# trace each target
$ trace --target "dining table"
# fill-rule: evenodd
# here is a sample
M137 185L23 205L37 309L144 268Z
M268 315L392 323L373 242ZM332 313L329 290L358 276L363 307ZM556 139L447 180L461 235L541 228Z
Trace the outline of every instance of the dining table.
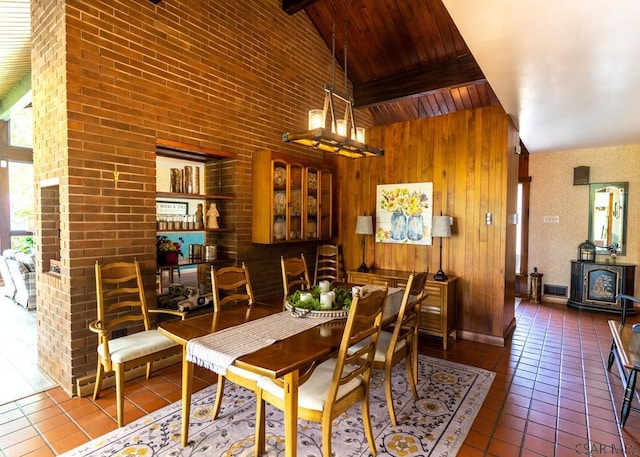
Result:
M285 455L291 457L297 456L297 425L298 393L300 374L312 364L323 361L334 355L339 349L347 317L331 319L318 319L315 326L312 320L316 317L300 317L298 321L304 321L305 329L301 331L258 347L234 358L232 364L238 367L272 379L279 379L283 382L285 395L284 421L285 447ZM182 399L181 422L181 443L184 448L189 444L189 422L193 381L194 362L192 353L188 353L188 347L192 348L194 341L199 341L219 332L231 335L236 328L240 334L247 325L259 324L258 320L273 319L276 314L285 315L281 306L254 303L252 306L240 305L231 306L221 311L204 314L182 320L161 322L158 327L159 331L182 346ZM389 324L395 321L402 300L404 288L389 288L384 308L383 324Z

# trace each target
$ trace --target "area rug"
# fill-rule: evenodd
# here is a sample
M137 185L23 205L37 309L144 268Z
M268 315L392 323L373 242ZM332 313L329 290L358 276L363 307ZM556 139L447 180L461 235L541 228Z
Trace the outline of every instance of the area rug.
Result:
M375 371L372 378L371 415L378 456L453 456L457 454L483 402L495 376L493 372L426 356L419 355L419 400L415 402L408 386L404 364L398 364L393 373L394 399L398 426L392 427L389 419L383 384L383 372ZM210 386L193 395L189 433L190 445L183 449L180 444L181 404L177 402L66 453L64 457L161 456L249 456L253 453L255 417L255 394L229 382L225 389L221 413L214 422L210 419L216 386ZM334 454L339 457L366 456L370 455L362 423L360 406L356 405L334 421L332 439ZM272 406L266 405L267 456L284 456L283 413ZM298 426L298 456L321 456L322 438L319 424L299 419Z

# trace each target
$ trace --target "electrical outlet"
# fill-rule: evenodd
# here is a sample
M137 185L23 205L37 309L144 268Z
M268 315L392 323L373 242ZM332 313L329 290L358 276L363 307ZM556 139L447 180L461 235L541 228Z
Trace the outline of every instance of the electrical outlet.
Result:
M543 218L543 222L546 223L559 223L559 216L544 216Z

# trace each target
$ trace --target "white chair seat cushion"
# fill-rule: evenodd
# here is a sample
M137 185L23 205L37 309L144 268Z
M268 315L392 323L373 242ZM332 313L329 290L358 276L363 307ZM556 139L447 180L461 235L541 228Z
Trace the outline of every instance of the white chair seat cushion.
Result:
M329 359L318 366L308 380L299 387L298 396L298 401L299 407L313 410L322 411L324 408L334 371L336 359ZM258 382L258 387L268 392L281 399L284 399L284 392L283 388L274 383L269 377L261 376ZM362 376L356 376L356 377L338 389L337 400L352 391L362 384ZM347 366L344 370L348 370Z
M387 331L380 331L376 348L375 357L375 362L384 362L386 358L386 353L389 347L392 337L392 333ZM363 347L371 341L369 339L365 339L348 348L348 354L352 354ZM404 339L399 341L396 346L395 351L396 352L400 350L406 346L406 342Z
M230 365L227 369L226 376L230 375L230 374L242 377L243 378L257 382L263 376L256 373L252 371L243 369L233 365Z
M109 341L109 352L113 363L123 363L153 353L168 349L178 344L161 334L156 330L148 330L117 338ZM104 354L103 345L99 345L97 350L101 358Z

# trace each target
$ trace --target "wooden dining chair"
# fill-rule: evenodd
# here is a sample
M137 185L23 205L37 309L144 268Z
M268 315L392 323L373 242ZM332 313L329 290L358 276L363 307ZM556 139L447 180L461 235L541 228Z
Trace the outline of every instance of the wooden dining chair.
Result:
M376 456L376 451L370 417L369 404L370 379L374 355L382 320L384 304L388 288L384 287L373 291L362 298L358 293L352 302L337 356L326 361L301 376L298 394L298 418L321 423L323 456L328 457L332 456L331 445L332 420L345 412L355 403L360 402L363 422L366 436L372 455ZM265 452L265 401L284 411L284 391L282 383L263 376L258 379L256 422L256 450L260 456ZM357 352L349 353L348 348L360 342L365 342ZM361 359L365 362L357 364Z
M240 305L245 304L250 310L255 301L247 267L243 262L241 267L231 266L217 269L211 268L211 278L213 298L214 320L219 312L224 312L224 308L234 303ZM213 419L217 418L220 412L226 379L255 392L258 375L252 372L233 366L228 367L225 375L218 375L216 396L212 414Z
M213 298L213 308L214 312L221 311L223 307L231 303L240 302L246 302L247 306L252 306L255 301L248 270L243 262L241 267L232 266L215 269L211 266L211 279Z
M89 329L98 335L98 344L97 349L98 357L96 377L93 398L97 400L102 389L102 380L105 373L115 371L117 418L119 428L124 425L124 389L125 371L131 368L146 364L146 378L149 379L152 371L152 362L179 352L179 346L172 340L152 328L149 314L154 313L161 313L179 316L184 319L185 313L179 311L163 309L148 309L139 264L135 259L134 262L114 262L103 266L96 262L95 267L97 314L97 319L89 324ZM119 338L112 338L112 331L123 328L129 332L135 326L144 330L129 333Z
M314 277L313 285L318 285L319 281L327 280L331 282L344 280L340 268L340 263L339 246L335 244L323 244L318 246L316 257Z
M302 253L299 257L291 257L289 258L281 257L281 268L283 281L284 297L285 303L288 296L297 290L309 290L311 286L310 278L304 256Z
M397 319L390 330L383 329L380 333L374 359L373 369L384 370L384 380L385 392L390 419L393 426L397 425L392 392L392 371L394 366L404 360L406 368L408 382L415 400L418 400L417 388L418 370L418 347L420 308L421 304L426 298L425 287L428 271L419 274L411 273L408 279L401 304L399 308ZM359 350L362 342L351 347L349 351L353 353Z

